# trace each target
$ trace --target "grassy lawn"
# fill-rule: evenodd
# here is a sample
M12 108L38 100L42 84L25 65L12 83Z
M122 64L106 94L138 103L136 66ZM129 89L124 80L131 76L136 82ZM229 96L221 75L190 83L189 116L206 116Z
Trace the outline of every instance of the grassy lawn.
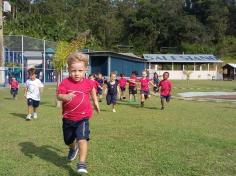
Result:
M117 109L117 113L112 113L111 108L103 102L101 105L102 112L98 115L94 115L90 122L91 128L91 140L89 145L88 166L89 175L98 176L186 176L207 176L223 176L236 175L236 105L227 103L199 102L172 99L170 103L164 111L160 111L160 103L158 97L152 97L146 103L144 108L140 108L138 104L129 104L126 102L119 102ZM0 143L1 141L0 149L1 153L0 162L0 175L16 176L33 175L37 176L56 175L68 176L77 175L75 171L75 167L78 160L71 162L67 162L66 158L68 150L63 142L61 126L61 120L60 109L55 108L54 104L55 98L55 87L51 86L46 86L42 97L42 101L39 111L39 119L31 121L25 121L26 105L21 90L17 101L11 99L8 89L0 89ZM184 81L174 81L174 95L178 92L193 91L235 91L236 87L236 82L228 81L190 81L189 85Z

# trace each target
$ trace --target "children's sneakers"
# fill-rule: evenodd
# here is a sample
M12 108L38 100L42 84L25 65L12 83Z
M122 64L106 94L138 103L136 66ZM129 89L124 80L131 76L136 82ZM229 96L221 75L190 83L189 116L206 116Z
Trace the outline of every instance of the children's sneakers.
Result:
M76 157L78 153L79 149L79 148L74 149L70 148L69 150L67 159L70 161L73 161Z
M114 110L113 108L112 112L116 112L115 108Z
M26 120L31 120L31 114L29 114L26 116Z
M37 119L37 113L33 113L33 118L36 119Z
M81 162L77 164L77 173L82 174L87 174L88 173L86 164L85 163L81 163Z

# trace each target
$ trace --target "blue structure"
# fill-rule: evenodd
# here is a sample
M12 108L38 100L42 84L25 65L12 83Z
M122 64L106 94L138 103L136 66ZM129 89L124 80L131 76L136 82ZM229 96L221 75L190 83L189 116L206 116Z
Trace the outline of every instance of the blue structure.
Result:
M134 55L135 54L127 53L118 53L106 51L101 51L97 52L87 52L86 54L90 55L89 56L89 64L90 68L89 72L92 73L96 73L100 72L101 73L105 76L109 76L111 74L110 73L114 71L118 73L118 74L123 73L127 76L130 76L131 72L136 71L140 76L142 71L146 68L146 62L144 59Z

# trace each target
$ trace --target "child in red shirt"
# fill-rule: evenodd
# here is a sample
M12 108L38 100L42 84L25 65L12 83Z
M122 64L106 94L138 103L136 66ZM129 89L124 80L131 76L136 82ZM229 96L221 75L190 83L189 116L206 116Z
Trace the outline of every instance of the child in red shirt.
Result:
M13 96L13 100L14 98L16 101L18 92L19 84L15 77L12 77L12 81L10 83L10 89L11 95Z
M161 88L160 91L161 105L161 107L162 105L161 110L164 110L164 103L166 99L167 104L170 101L171 95L172 86L172 82L168 80L169 76L169 72L164 72L163 75L163 80L161 80L158 86L159 87Z
M96 111L100 112L95 89L94 84L91 80L85 78L85 73L87 69L88 62L88 58L86 55L79 53L73 53L68 56L67 60L69 75L69 77L63 80L58 87L57 92L57 99L63 102L62 108L63 122L63 130L64 140L65 144L69 146L68 160L72 161L76 158L78 151L80 156L80 161L77 167L77 173L87 173L87 170L85 162L86 161L88 144L90 130L89 129L89 118L91 118L93 113L92 106L90 102L90 95L92 97Z
M145 100L150 97L149 84L153 84L151 85L154 86L155 88L155 86L147 76L147 72L145 71L143 71L142 74L142 78L139 79L141 87L140 89L141 99L140 97L141 103L141 107L145 106L144 105Z
M121 92L120 100L125 99L126 99L125 93L127 80L124 76L126 76L124 74L120 74L120 79L118 81Z
M132 100L132 96L134 98L134 102L136 102L136 97L135 96L137 93L137 89L136 85L137 79L135 71L134 73L133 71L129 80L128 79L129 87L129 99L130 103Z

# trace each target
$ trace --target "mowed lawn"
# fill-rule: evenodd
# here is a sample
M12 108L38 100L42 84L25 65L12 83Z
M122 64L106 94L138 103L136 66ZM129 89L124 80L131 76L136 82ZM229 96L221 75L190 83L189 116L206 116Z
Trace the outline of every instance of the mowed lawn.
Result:
M207 102L197 102L172 99L164 111L160 111L160 106L159 97L152 97L145 104L145 108L140 108L138 104L129 104L126 102L119 102L116 113L111 113L111 107L107 106L104 101L101 104L101 112L98 116L96 113L90 122L91 132L91 140L89 143L89 151L87 160L89 175L96 176L192 176L223 176L236 175L236 104ZM60 110L54 106L55 98L55 86L46 86L42 96L42 101L39 110L38 119L30 121L25 121L26 109L26 105L21 88L18 100L12 100L8 89L0 89L0 175L15 176L38 176L57 175L68 176L77 175L75 171L75 167L79 159L72 162L67 162L66 159L68 148L64 145L62 135ZM230 81L190 81L188 86L185 81L174 81L174 93L188 91L235 91L236 87L236 82Z

